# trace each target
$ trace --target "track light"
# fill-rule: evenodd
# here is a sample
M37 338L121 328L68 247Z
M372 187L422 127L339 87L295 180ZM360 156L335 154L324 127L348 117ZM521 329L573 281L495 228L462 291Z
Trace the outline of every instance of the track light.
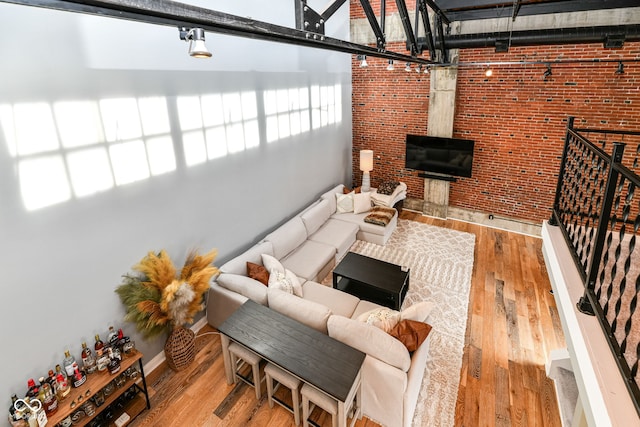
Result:
M395 69L394 65L394 61L392 60L388 60L388 65L386 69L386 70L391 71Z
M620 61L618 65L618 67L616 71L615 70L615 74L623 74L625 73L624 69L624 65L622 61Z
M409 62L407 62L405 67L405 71L407 72L411 72L411 63Z
M430 71L428 66L425 66L424 69L424 74L429 74Z
M208 58L212 56L212 55L208 50L205 43L205 34L204 29L200 28L193 28L189 29L185 27L180 27L180 39L182 40L189 41L189 55L195 58Z
M422 64L418 64L417 68L416 66L416 71L417 73L421 73L422 71Z
M549 77L552 76L552 70L550 65L548 64L547 63L547 68L543 74L543 80L547 81Z
M366 60L366 55L358 55L356 59L360 61L360 65L358 65L362 68L364 68L368 67L368 64Z
M487 77L491 77L493 75L493 71L489 66L485 71L485 76Z

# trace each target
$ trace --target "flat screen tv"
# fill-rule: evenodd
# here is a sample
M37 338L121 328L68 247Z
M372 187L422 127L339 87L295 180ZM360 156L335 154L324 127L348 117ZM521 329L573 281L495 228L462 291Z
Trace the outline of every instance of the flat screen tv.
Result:
M471 177L473 159L474 141L472 140L441 137L412 135L406 134L406 145L405 168L426 172L430 172L462 177Z

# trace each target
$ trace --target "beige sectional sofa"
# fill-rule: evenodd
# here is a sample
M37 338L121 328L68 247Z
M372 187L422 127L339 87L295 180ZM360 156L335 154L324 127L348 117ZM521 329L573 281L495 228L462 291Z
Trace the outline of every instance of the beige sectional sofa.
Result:
M397 223L397 214L386 227L366 223L362 220L366 214L336 213L336 193L342 194L341 185L326 192L314 203L269 234L261 241L220 267L221 273L211 285L207 306L207 317L210 324L216 328L245 301L251 299L297 320L366 353L363 369L363 393L362 402L364 415L383 425L391 427L411 425L428 356L429 338L411 355L402 343L380 329L357 319L361 314L382 307L320 283L358 238L380 244L386 243ZM302 284L302 297L271 288L247 276L246 262L263 265L262 254L271 255L297 276ZM403 317L428 322L430 304L418 304L403 311Z

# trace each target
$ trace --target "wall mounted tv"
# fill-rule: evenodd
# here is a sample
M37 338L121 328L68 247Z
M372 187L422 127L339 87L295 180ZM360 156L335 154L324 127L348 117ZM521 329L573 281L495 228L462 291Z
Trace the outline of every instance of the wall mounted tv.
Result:
M473 158L474 144L473 140L460 139L441 137L412 135L406 134L406 146L405 167L408 169L449 175L461 177L471 177ZM438 176L432 176L434 179Z

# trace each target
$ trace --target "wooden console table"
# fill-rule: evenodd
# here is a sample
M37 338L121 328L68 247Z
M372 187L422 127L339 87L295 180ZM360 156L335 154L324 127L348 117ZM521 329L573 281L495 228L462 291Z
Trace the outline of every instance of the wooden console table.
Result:
M359 351L299 322L252 301L248 300L219 326L226 377L229 384L233 383L234 367L231 366L228 348L230 340L239 343L259 355L264 359L276 365L338 401L338 418L340 426L347 426L347 414L353 409L352 425L358 419L362 418L361 401L361 366L366 355Z

